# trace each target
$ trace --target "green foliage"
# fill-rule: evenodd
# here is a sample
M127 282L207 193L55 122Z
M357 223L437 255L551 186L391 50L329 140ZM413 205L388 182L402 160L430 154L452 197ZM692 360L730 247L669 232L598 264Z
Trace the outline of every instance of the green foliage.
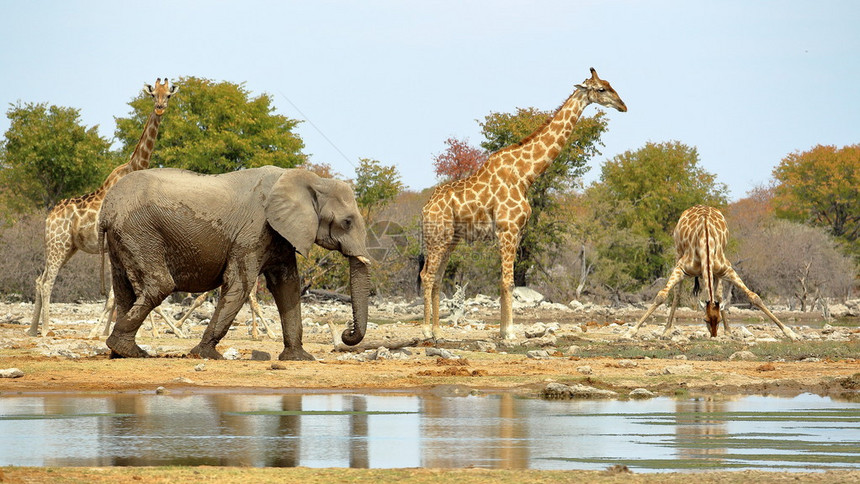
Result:
M11 123L0 148L0 189L6 198L7 205L17 211L26 211L50 208L62 199L82 195L97 188L117 160L110 151L110 142L99 136L96 127L86 128L80 124L79 110L42 103L22 103L11 105L6 114Z
M289 168L302 165L307 159L301 152L305 145L298 135L292 132L299 122L274 113L271 97L266 93L252 99L242 83L219 82L193 77L183 77L174 82L181 89L171 100L162 120L157 143L150 162L153 167L179 167L202 173L222 173L240 169L271 165ZM125 159L131 154L141 135L141 130L153 108L150 96L141 93L129 103L132 108L129 118L116 118L117 126L115 136L123 145L122 152Z
M362 158L356 169L356 176L354 187L356 201L368 227L373 223L373 214L392 201L404 188L400 175L395 166L384 166L377 160Z
M569 140L560 153L543 174L536 179L529 190L528 199L532 209L532 214L521 240L514 269L515 286L526 285L529 272L539 267L539 256L542 252L560 247L570 226L559 217L560 209L558 195L575 188L576 179L585 173L587 161L600 153L598 148L602 145L600 138L607 128L607 122L603 113L599 112L592 117L580 117ZM531 108L518 108L516 113L490 113L481 125L486 141L480 144L487 151L494 152L520 141L543 125L555 113Z
M772 173L777 183L773 202L780 217L827 228L831 234L846 243L854 256L860 259L860 197L860 144L840 148L819 145L806 152L793 153L785 157Z
M606 162L603 167L600 181L592 185L586 192L587 203L590 207L588 219L582 223L588 226L581 231L596 245L601 260L597 267L597 275L603 278L603 283L618 290L630 289L637 285L647 284L662 276L674 263L672 232L682 212L698 203L719 207L725 205L727 189L724 184L716 182L716 176L705 171L699 165L697 150L677 142L656 143L648 143L638 150L625 152Z

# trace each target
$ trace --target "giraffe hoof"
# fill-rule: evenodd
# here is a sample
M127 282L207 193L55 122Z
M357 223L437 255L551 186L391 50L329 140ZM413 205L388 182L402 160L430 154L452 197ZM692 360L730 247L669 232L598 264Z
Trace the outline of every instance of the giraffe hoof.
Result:
M39 334L38 330L34 329L30 329L26 331L26 335L34 337L39 336Z

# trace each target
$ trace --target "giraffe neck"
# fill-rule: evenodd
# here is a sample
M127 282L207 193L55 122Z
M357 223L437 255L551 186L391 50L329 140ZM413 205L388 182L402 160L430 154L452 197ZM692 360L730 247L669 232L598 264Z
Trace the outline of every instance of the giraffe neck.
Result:
M495 168L497 172L500 165L513 166L514 170L505 170L510 173L508 182L520 182L529 187L534 179L545 171L562 150L570 137L585 107L589 104L585 90L577 89L564 103L546 123L518 144L503 149L493 155L495 167L488 161L488 168Z
M133 171L147 169L149 166L149 162L154 146L161 120L161 116L153 112L148 119L140 139L128 162L118 166L111 172L103 183L96 191L91 194L92 203L99 205L105 194L120 178Z
M142 135L129 160L128 165L131 171L143 170L148 168L151 156L157 136L159 127L161 120L161 116L154 113L153 111L150 115L144 127Z

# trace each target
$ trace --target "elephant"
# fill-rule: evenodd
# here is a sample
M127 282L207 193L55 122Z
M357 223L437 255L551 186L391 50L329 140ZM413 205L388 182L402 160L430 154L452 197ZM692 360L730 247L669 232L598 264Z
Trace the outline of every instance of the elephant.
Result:
M136 333L148 313L174 291L203 292L221 287L221 297L200 342L189 352L202 358L223 359L216 346L228 330L260 273L264 276L278 308L285 347L278 360L314 360L302 347L300 287L296 253L307 256L314 243L327 249L339 251L348 259L353 316L342 336L343 343L354 346L363 340L367 323L370 277L365 224L348 183L320 177L307 170L266 166L210 176L173 168L159 168L129 173L107 193L99 217L99 253L108 252L118 320L106 342L112 357L149 357L135 342Z

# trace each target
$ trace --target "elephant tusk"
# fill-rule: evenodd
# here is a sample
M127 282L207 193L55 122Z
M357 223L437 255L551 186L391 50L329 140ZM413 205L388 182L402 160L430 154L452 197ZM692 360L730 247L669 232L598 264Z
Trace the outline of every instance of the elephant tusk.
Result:
M368 266L372 265L371 264L371 260L368 257L362 256L357 256L357 259L364 264Z

